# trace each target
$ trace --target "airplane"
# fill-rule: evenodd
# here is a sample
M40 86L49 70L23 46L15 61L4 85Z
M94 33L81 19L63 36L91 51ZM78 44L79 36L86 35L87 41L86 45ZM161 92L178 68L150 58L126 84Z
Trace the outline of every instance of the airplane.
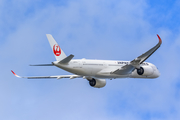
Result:
M110 79L110 80L118 78L142 78L147 79L147 78L151 79L160 77L160 72L154 64L144 61L147 59L161 46L162 42L162 41L159 35L157 34L159 41L155 46L143 54L131 61L108 60L100 60L84 59L86 58L80 59L73 59L74 55L70 54L72 55L66 56L66 55L57 43L51 34L46 34L47 38L49 42L53 52L56 59L56 61L55 61L50 64L45 64L29 65L32 66L55 66L71 73L73 73L73 75L65 75L47 76L43 76L23 77L19 76L16 74L11 70L11 71L15 76L21 78L34 79L57 78L55 79L68 78L72 79L77 78L81 78L86 79L89 81L89 85L95 88L101 88L105 86L106 84L106 79Z

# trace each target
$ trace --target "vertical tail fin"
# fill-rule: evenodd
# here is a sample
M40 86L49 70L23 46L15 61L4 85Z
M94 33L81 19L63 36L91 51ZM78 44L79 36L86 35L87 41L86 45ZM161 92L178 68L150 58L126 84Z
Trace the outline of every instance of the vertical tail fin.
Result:
M51 34L46 34L48 40L52 49L54 54L57 61L60 61L67 57L63 51L54 39Z

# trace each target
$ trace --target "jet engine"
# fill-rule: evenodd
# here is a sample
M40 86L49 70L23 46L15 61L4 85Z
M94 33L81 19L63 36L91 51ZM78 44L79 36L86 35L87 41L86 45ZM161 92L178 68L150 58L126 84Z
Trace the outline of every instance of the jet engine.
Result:
M104 79L95 79L93 78L90 80L89 81L90 86L97 88L101 88L105 86L106 84L106 80Z
M144 66L142 67L138 68L140 69L135 69L132 73L131 75L134 77L144 76L148 76L152 75L154 71L152 67L148 66Z

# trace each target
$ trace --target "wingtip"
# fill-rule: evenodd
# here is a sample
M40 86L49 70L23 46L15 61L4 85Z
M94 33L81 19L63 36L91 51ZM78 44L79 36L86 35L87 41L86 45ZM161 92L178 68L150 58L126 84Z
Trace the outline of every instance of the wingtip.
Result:
M20 78L20 76L18 76L12 69L11 71L15 76Z
M16 75L12 69L11 72L15 75Z
M162 41L159 35L157 33L158 40L159 38L159 43L162 44Z

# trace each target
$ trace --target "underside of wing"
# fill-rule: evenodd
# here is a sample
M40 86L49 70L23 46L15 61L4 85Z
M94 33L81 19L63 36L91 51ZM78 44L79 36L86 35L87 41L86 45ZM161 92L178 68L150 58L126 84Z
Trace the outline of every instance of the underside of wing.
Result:
M33 79L44 79L49 78L47 79L52 78L60 79L63 78L70 78L71 79L76 78L80 78L83 76L75 75L64 75L50 76L37 76L27 77L23 77L19 76L11 70L11 71L16 77L20 78Z

